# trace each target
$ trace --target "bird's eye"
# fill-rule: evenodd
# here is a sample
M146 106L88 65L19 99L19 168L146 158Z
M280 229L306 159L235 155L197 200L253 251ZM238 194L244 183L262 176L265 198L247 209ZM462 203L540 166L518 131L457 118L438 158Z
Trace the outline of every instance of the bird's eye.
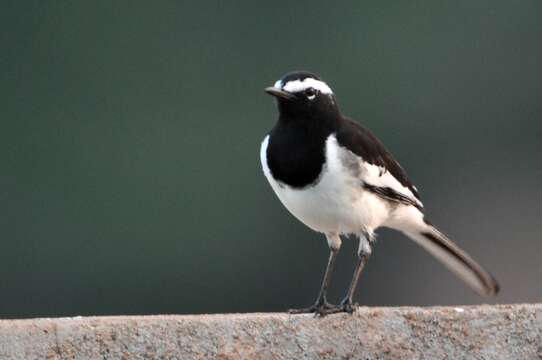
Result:
M313 88L308 88L304 91L307 98L311 99L311 100L315 98L317 91Z

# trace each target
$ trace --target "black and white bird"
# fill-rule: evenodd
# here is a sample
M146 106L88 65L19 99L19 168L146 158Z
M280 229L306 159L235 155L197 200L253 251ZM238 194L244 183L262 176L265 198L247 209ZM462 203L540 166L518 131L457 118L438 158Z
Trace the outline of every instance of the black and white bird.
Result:
M495 295L500 288L494 278L468 255L427 220L417 188L412 184L404 170L379 140L366 128L341 114L334 94L330 87L317 76L307 71L290 72L264 91L277 99L279 120L262 142L260 155L263 171L272 188L282 203L297 219L310 228L325 235L330 249L330 255L319 295L313 306L292 312L312 312L322 315L338 312L354 312L353 295L361 273L371 253L375 230L381 227L388 227L402 232L438 259L476 292L485 296ZM353 277L346 295L340 305L329 305L326 295L335 261L341 245L341 235L356 235L359 239L358 258Z

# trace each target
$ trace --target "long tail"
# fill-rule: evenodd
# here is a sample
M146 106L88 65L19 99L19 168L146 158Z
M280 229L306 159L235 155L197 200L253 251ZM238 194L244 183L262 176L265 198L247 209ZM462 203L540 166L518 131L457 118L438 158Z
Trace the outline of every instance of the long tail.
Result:
M499 290L499 286L494 277L475 261L464 251L432 225L426 222L421 226L417 226L415 230L411 229L403 232L443 263L449 269L480 295L487 296L493 296L497 294Z

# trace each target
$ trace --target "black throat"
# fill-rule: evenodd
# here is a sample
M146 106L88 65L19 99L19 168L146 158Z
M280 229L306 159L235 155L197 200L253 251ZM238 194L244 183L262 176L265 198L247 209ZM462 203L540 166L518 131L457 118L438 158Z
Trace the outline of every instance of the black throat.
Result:
M278 181L291 187L299 189L317 184L325 167L326 160L325 153L326 141L329 136L336 131L341 118L338 112L314 114L292 115L281 113L279 120L274 128L270 131L267 152L267 163L273 177Z

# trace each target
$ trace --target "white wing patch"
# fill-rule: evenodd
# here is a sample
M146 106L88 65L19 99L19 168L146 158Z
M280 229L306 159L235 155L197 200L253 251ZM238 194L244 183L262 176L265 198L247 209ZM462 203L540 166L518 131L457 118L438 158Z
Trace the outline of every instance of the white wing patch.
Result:
M402 185L387 169L371 164L361 161L363 167L366 171L363 171L362 180L367 183L379 187L388 187L392 189L398 193L407 197L423 208L423 205L414 195L410 189Z
M329 140L335 143L340 150L340 157L344 166L348 168L352 172L356 173L357 177L362 181L367 184L378 187L387 187L404 196L409 198L423 208L423 205L414 195L410 189L402 185L386 168L368 163L359 156L347 149L339 145L335 136L331 136Z

